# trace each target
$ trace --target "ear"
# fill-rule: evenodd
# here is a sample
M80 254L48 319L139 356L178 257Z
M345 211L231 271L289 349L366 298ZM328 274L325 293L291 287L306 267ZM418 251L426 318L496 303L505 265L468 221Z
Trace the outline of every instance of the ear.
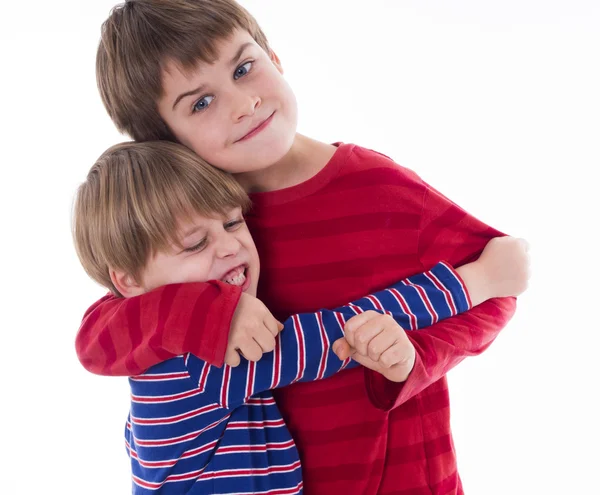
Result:
M116 289L126 298L134 297L142 294L147 291L135 280L133 276L120 270L110 269L109 271L111 280Z
M276 53L272 50L270 50L269 55L272 62L280 73L282 74L284 73L282 65L280 60Z

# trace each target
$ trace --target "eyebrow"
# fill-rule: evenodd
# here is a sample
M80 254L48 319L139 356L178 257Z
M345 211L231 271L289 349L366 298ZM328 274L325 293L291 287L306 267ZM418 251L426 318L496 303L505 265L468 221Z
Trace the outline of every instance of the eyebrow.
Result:
M174 110L177 104L184 98L203 92L205 88L205 84L202 84L196 88L181 94L176 98L172 108L172 110Z
M176 98L173 105L172 110L174 110L178 103L184 98L200 93L205 90L205 86L206 85L202 84L196 88L181 94ZM254 44L251 42L246 42L241 45L234 56L230 61L228 65L235 65L240 58L246 48Z
M202 226L196 225L185 231L181 237L181 239L182 241L187 239L189 237L201 230L202 230Z
M245 49L248 47L253 45L253 43L251 42L246 42L239 47L234 57L230 60L229 65L233 65L237 63Z

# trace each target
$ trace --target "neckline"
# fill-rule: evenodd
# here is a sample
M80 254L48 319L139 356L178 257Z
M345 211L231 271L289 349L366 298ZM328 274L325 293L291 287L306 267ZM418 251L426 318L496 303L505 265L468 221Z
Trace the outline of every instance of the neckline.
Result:
M324 167L315 175L302 183L286 188L273 191L252 193L249 196L254 206L274 206L292 202L312 194L322 188L332 180L338 173L341 167L353 150L354 145L337 142L332 145L338 147L333 155Z

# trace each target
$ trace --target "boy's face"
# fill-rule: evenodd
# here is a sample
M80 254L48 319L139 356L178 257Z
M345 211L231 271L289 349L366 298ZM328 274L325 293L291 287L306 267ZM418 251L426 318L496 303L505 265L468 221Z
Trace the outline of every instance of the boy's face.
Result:
M296 133L297 121L297 106L295 96L283 77L280 62L273 53L267 54L245 30L236 30L230 37L218 43L218 58L214 64L199 63L196 68L184 73L176 63L167 61L163 75L163 95L158 103L159 113L179 141L213 165L234 174L261 171L277 163L291 148Z
M241 287L244 292L256 296L260 268L258 255L255 245L245 222L240 208L236 208L225 215L212 217L194 216L192 220L180 223L178 231L181 247L173 245L167 250L155 254L147 263L141 275L139 285L134 283L133 290L129 291L122 283L115 285L125 297L138 295L164 285L176 283L203 282L210 280L219 280Z

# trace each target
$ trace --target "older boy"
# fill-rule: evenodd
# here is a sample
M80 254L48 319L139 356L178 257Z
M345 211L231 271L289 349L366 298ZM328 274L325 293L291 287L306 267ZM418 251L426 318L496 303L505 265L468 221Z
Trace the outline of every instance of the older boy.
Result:
M282 76L282 66L253 17L230 0L129 1L115 9L105 23L97 60L98 81L104 104L117 127L138 140L166 139L179 141L219 168L230 171L251 195L254 207L248 221L264 264L260 297L278 318L323 307L335 307L432 266L440 258L458 266L476 258L488 240L502 234L474 218L406 169L381 154L352 145L329 146L296 133L296 101ZM392 383L373 371L356 368L319 382L296 384L276 392L275 398L301 454L305 491L311 494L462 494L450 428L448 391L445 374L467 356L479 354L487 348L512 316L516 305L513 298L492 299L467 312L416 333L406 333L414 348L406 350L408 377L404 383ZM76 341L80 359L89 370L110 374L136 374L169 357L191 352L216 365L222 364L228 340L218 332L224 322L232 321L231 336L259 334L266 313L246 311L247 304L236 309L237 291L209 284L191 284L186 287L154 291L132 304L106 297L89 311ZM370 349L348 338L361 353L378 359L377 349ZM227 352L230 357L239 341L231 337ZM139 306L161 310L139 313ZM130 335L116 333L126 326Z
M519 261L525 261L520 247L512 238L492 240L479 261L461 267L455 272L442 262L429 271L334 311L323 310L289 318L274 350L255 363L243 359L239 366L217 368L189 354L167 360L130 379L132 398L125 436L132 465L133 493L194 494L239 493L302 493L301 468L298 453L269 390L296 382L319 380L348 367L356 366L356 361L341 361L332 353L332 343L343 338L343 326L359 326L354 338L370 337L366 344L388 342L379 358L382 373L392 381L404 381L400 351L405 333L398 324L382 313L384 309L406 328L428 326L433 318L445 319L497 293L482 283L481 273L488 273L500 292L519 291ZM221 280L255 297L259 276L259 257L242 215L250 202L241 187L231 176L209 166L189 149L171 142L158 142L116 144L101 156L78 191L74 209L74 240L80 260L88 273L117 296L133 298L167 284ZM368 334L373 324L383 325L384 330L375 337Z

